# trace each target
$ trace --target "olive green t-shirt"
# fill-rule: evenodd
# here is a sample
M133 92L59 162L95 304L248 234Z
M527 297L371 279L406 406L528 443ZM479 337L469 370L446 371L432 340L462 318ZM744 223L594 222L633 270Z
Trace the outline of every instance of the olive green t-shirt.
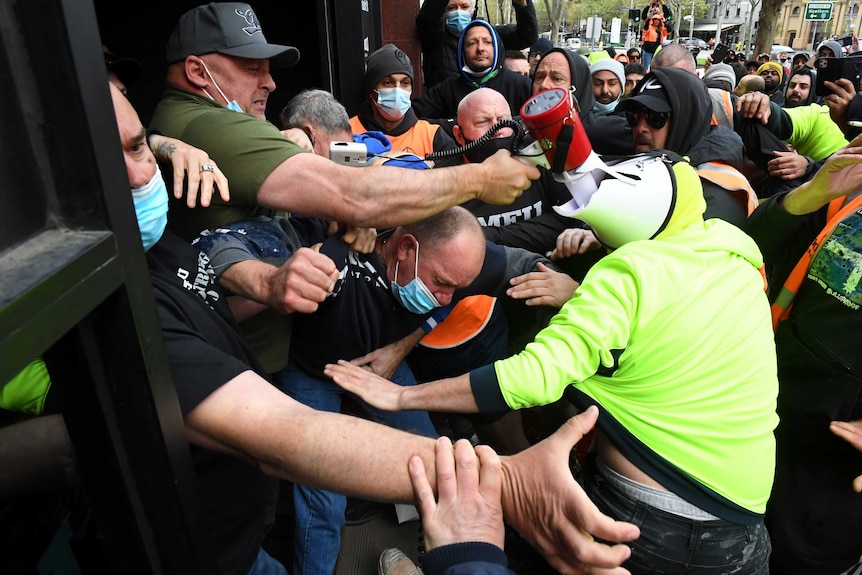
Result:
M235 112L209 99L175 87L168 87L164 92L150 123L150 129L163 135L181 140L208 153L228 179L231 199L226 204L214 193L210 207L187 208L185 198L178 200L172 197L168 220L168 228L186 241L191 241L202 230L261 215L275 215L273 211L262 208L257 204L257 196L262 183L276 167L295 154L306 152L301 147L286 139L274 125L249 114ZM266 310L240 324L244 337L268 372L275 373L287 364L291 322L290 317Z

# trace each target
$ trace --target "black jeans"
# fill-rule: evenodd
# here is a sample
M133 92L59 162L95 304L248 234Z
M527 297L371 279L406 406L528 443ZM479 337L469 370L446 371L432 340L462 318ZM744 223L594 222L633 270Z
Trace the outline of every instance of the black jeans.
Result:
M634 575L643 574L748 575L768 575L771 546L769 537L763 521L753 526L746 526L721 520L697 521L673 514L632 499L618 491L614 486L592 469L583 476L585 489L592 500L604 513L616 519L629 522L638 526L641 534L638 539L628 544L632 550L631 558L623 565Z

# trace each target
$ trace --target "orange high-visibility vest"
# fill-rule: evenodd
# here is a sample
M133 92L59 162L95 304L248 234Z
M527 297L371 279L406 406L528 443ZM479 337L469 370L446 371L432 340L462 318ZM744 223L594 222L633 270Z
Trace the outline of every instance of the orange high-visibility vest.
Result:
M644 28L642 35L642 42L655 42L664 43L668 33L663 23L657 29L648 22L646 28Z
M419 120L414 126L403 134L396 136L385 134L392 144L391 152L408 152L416 155L423 159L426 155L434 152L434 138L437 131L441 126L432 124L424 120ZM359 134L366 133L367 129L361 122L358 116L355 116L350 119L351 130L353 134Z
M467 296L457 303L446 318L421 339L420 345L434 349L447 349L456 347L465 343L480 333L488 323L497 302L497 298L485 295Z
M789 275L771 307L773 324L773 328L777 329L778 324L789 317L793 301L809 270L811 263L824 241L843 220L862 206L862 193L848 201L847 196L840 197L831 201L827 210L827 223L821 231L808 247Z

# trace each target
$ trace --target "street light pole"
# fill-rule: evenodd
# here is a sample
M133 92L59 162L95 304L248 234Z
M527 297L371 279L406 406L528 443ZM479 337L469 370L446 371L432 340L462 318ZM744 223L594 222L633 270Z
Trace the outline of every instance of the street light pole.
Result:
M693 36L694 14L695 4L695 0L692 0L692 4L691 15L690 24L689 37L691 41L694 37Z
M718 0L717 5L718 11L718 15L716 35L716 39L715 44L721 43L721 38L723 19L723 13L722 4L721 0Z
M752 3L748 0L744 0L739 3L745 23L745 33L742 38L743 46L743 51L747 54L750 49L751 42L750 39L752 29L753 9Z

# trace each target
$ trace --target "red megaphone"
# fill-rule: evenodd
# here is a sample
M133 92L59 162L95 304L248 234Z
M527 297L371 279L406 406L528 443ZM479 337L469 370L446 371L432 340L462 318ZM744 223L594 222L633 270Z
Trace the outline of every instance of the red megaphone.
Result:
M553 88L537 94L524 103L520 111L520 117L532 136L541 148L550 165L550 170L555 174L562 174L582 166L592 154L593 150L569 92L561 88Z

